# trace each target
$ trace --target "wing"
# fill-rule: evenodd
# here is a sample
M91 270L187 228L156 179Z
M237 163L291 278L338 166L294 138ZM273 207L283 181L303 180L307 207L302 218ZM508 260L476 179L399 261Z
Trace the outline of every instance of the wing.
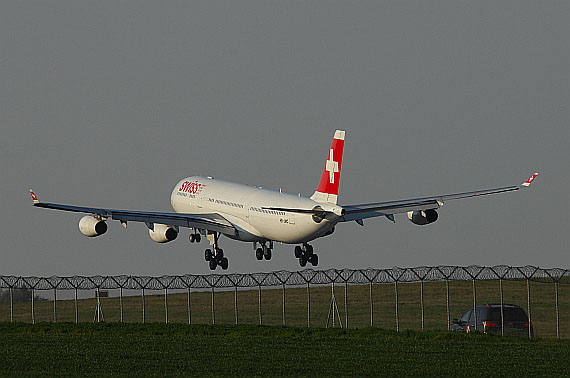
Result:
M234 226L223 217L217 214L186 214L122 210L76 206L70 205L40 202L32 190L30 190L34 206L44 208L83 213L93 214L105 219L119 220L123 223L129 221L146 223L150 229L153 223L175 226L203 229L231 235L237 235L236 230Z
M393 215L410 211L416 211L440 208L446 201L509 192L518 190L522 187L528 187L533 180L539 175L535 173L527 180L519 185L509 186L483 190L419 198L395 201L363 204L344 206L345 214L340 222L355 221L362 225L362 219L385 216L394 222Z

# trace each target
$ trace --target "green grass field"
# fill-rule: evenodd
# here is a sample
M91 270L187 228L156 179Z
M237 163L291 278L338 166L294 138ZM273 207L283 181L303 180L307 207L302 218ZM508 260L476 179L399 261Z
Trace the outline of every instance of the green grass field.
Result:
M531 313L536 338L556 338L555 292L553 284L531 283ZM425 311L425 330L443 330L447 327L445 282L424 283ZM417 282L398 285L400 330L421 330L420 286ZM394 284L378 284L373 286L374 326L389 330L396 329ZM348 310L349 328L364 328L370 325L369 285L348 286ZM307 288L287 288L285 304L287 326L303 327L307 325ZM262 316L264 325L283 325L282 289L263 289L262 294ZM311 287L311 327L325 327L331 298L331 286ZM238 324L259 324L258 291L254 290L238 290ZM471 282L450 282L450 296L451 318L458 318L473 302ZM191 293L192 324L212 324L212 295L210 291ZM235 324L234 290L215 292L215 324ZM170 323L188 323L187 293L170 293L168 297L168 317ZM160 291L146 291L146 322L165 322L164 296ZM570 338L570 285L559 285L560 331L562 338ZM527 311L526 281L504 281L504 302L521 305ZM477 286L477 304L499 303L499 281L478 281ZM140 296L124 296L124 322L142 322L142 301ZM107 322L118 322L120 318L119 297L101 298L104 315ZM71 322L75 320L74 300L58 300L57 305L58 321ZM93 322L96 300L91 298L79 300L78 305L80 322ZM53 301L36 302L36 322L53 322ZM31 322L31 307L29 303L17 303L14 310L15 322ZM335 291L340 314L343 322L345 321L344 286L337 285ZM0 322L10 322L10 305L3 302L0 306Z
M448 376L568 376L570 372L570 343L554 341L530 341L523 338L515 339L479 334L462 335L439 331L416 332L410 331L396 333L375 328L349 329L300 328L275 326L230 325L135 324L101 323L97 324L45 323L33 325L21 323L0 323L0 349L2 353L1 375L22 377L27 376L272 376L408 376L429 375Z

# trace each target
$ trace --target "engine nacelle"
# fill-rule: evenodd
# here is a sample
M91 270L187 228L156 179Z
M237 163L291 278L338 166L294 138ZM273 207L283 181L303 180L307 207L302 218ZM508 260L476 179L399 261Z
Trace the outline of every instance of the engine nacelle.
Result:
M411 211L407 212L408 219L413 223L417 225L426 225L435 222L438 218L438 212L434 209L427 209L429 210L415 211Z
M92 216L85 216L80 219L79 224L79 229L82 234L89 237L95 237L103 234L107 231L108 227L105 221L96 218Z
M162 224L158 224L154 223L154 230L149 229L149 235L152 240L158 243L166 243L176 239L178 235L178 233L174 227L168 225Z

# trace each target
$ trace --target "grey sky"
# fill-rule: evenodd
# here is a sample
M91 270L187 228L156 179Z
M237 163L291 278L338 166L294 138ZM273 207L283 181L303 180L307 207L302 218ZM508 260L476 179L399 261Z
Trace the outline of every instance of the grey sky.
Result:
M525 1L258 2L28 1L0 4L0 157L1 179L0 190L2 274L170 274L210 272L202 257L205 246L188 244L186 230L177 241L161 246L151 241L144 225L131 223L127 231L113 221L107 234L93 240L80 235L77 225L80 215L33 208L27 190L31 186L44 201L139 210L171 211L169 197L174 184L186 175L201 174L308 195L316 188L335 128L347 130L339 203L346 204L399 199L516 184L538 169L541 174L529 191L446 203L436 224L419 228L400 215L393 224L385 219L369 220L364 228L352 223L339 225L334 235L313 242L320 257L319 268L408 266L442 264L504 264L570 267L570 178L569 174L570 148L570 3ZM291 246L277 244L271 262L257 262L250 244L223 239L221 244L230 260L230 271L247 272L299 268Z

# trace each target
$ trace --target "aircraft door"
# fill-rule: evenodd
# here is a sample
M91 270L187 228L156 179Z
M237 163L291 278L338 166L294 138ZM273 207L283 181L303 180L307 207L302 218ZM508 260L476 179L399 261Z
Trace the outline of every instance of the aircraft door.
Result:
M252 202L246 202L244 206L245 207L244 212L245 210L245 218L249 221L250 210L251 206L250 207L251 203Z

